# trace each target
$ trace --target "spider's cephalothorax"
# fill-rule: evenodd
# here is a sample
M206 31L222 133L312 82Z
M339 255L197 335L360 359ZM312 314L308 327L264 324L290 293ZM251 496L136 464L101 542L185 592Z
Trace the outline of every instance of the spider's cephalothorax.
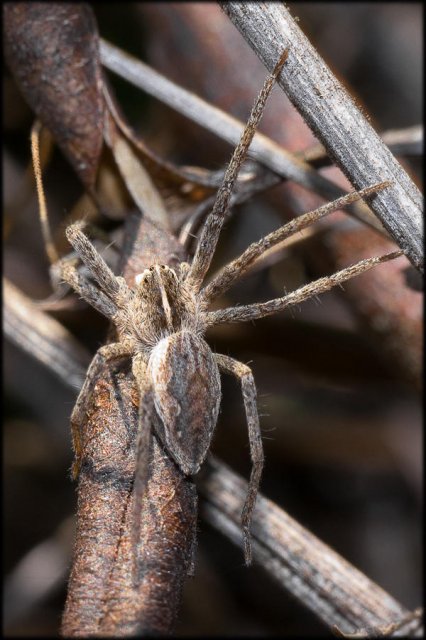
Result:
M140 338L143 343L150 347L155 346L160 339L172 333L186 329L199 334L202 330L200 311L196 298L191 290L187 288L181 274L185 272L186 262L179 266L178 274L172 269L165 265L154 265L135 278L136 286L134 300L129 311L130 319L135 318L139 315L145 321L137 326L131 326L136 338Z
M256 404L256 387L249 367L227 356L212 353L203 337L206 328L220 323L249 321L269 315L330 289L380 263L401 255L399 251L359 262L330 276L312 282L287 295L267 302L209 311L209 304L233 285L268 249L327 214L341 208L362 197L367 198L390 186L388 181L349 194L312 212L299 216L264 238L250 245L243 254L221 269L203 289L203 283L211 262L229 205L231 193L274 81L281 71L287 55L285 51L258 97L239 143L226 170L213 207L206 220L191 264L182 263L176 271L164 265L154 265L138 276L133 288L129 287L122 277L115 276L83 232L83 223L76 223L67 229L66 236L88 269L90 278L65 262L61 263L62 278L95 308L113 321L117 329L118 341L100 348L91 364L71 417L75 453L74 476L78 474L84 451L82 429L86 416L86 406L95 382L106 361L126 357L132 359L132 370L140 394L135 484L134 519L136 531L140 525L141 502L148 477L151 428L154 423L158 437L184 474L191 475L197 472L208 451L219 411L220 397L219 370L236 376L240 382L246 412L252 467L247 496L242 515L243 535L246 563L251 562L250 525L263 466L263 451ZM155 411L161 420L152 420Z
M141 353L147 365L147 372L153 386L155 407L161 419L158 435L184 473L190 475L197 473L207 453L219 411L221 393L218 367L210 349L202 337L203 327L199 298L186 285L182 276L187 270L188 264L182 263L179 267L179 275L167 265L154 265L135 278L136 287L131 292L130 300L118 314L116 321L120 340L134 340L134 351Z

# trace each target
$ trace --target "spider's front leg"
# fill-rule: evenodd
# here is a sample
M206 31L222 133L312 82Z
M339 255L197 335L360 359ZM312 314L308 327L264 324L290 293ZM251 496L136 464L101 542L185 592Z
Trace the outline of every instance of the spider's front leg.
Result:
M132 354L134 346L130 340L105 345L100 348L95 355L88 369L85 380L71 415L71 424L73 447L75 455L75 459L72 466L72 478L76 480L79 474L82 460L83 445L82 426L85 420L88 400L92 393L97 379L102 369L108 361L118 359Z
M203 300L209 304L220 295L226 292L236 281L242 277L251 266L269 249L283 240L304 229L323 217L360 199L374 195L390 186L390 182L386 181L371 186L359 191L354 191L343 196L312 211L292 219L287 223L258 241L251 244L243 253L220 270L202 292Z
M232 193L242 164L246 157L250 145L264 110L267 99L281 71L288 56L288 48L281 55L272 72L267 78L262 89L255 102L240 140L233 153L224 175L221 186L218 190L212 210L207 218L200 237L195 254L186 279L187 286L197 294L201 288L205 276L211 263L230 202Z
M250 368L242 363L227 356L219 354L214 354L219 368L224 372L232 374L239 379L241 385L247 420L252 468L246 500L242 512L242 522L244 549L245 559L246 565L250 565L252 560L252 556L250 532L252 517L260 482L264 461L264 456L256 400L256 388L253 376Z

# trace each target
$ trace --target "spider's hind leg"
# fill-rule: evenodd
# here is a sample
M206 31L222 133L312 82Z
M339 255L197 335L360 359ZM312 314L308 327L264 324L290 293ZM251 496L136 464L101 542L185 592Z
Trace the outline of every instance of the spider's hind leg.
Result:
M141 529L142 502L145 494L149 477L149 462L152 439L152 423L155 410L154 406L153 389L148 377L147 367L142 355L138 354L133 358L132 371L138 387L139 393L138 427L137 434L134 486L133 514L131 532L134 553L132 575L133 582L136 588L139 583L138 569L139 561L138 544L140 539Z
M258 415L256 399L257 392L253 376L250 368L242 363L227 356L219 354L215 354L216 361L220 369L225 372L233 374L240 381L241 385L247 420L252 467L246 500L242 512L242 524L245 560L246 565L250 565L252 560L252 554L250 532L252 517L258 491L264 463L264 456Z

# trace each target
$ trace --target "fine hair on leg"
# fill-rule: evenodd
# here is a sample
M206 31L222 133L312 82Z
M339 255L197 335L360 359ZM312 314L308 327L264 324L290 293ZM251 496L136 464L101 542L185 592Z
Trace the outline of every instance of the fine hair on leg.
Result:
M203 299L209 303L225 292L269 249L286 238L304 229L323 217L362 198L373 195L390 186L390 182L382 182L359 191L353 191L312 211L296 217L258 241L251 244L243 253L220 270L202 291Z
M82 298L111 321L118 311L116 304L105 294L97 286L93 285L85 275L78 271L78 269L68 262L64 260L60 260L57 266L61 278L75 290Z
M224 175L222 183L217 193L213 207L204 224L194 257L187 276L187 283L196 293L200 290L202 283L211 263L225 217L229 207L230 198L242 164L247 154L248 149L253 138L265 107L266 101L283 66L288 56L287 48L280 57L273 71L267 78L261 91L256 100L240 140L233 153Z
M235 307L229 307L221 310L204 313L204 320L207 327L229 322L242 322L254 320L282 311L287 307L295 305L323 293L344 282L367 271L378 264L391 260L403 255L403 251L395 251L384 255L362 260L329 276L318 279L282 297L265 302Z
M264 456L258 414L256 399L257 394L255 382L250 368L246 365L225 355L219 354L214 355L220 370L233 375L240 381L245 409L247 422L252 467L245 504L242 513L242 523L244 550L246 565L250 565L252 560L251 537L250 531L253 512L260 483L264 461Z
M85 226L85 222L79 221L69 226L66 230L66 237L88 269L92 278L98 283L100 287L118 306L122 306L124 300L130 296L130 290L122 277L117 277L108 266L105 261L92 244L82 230Z

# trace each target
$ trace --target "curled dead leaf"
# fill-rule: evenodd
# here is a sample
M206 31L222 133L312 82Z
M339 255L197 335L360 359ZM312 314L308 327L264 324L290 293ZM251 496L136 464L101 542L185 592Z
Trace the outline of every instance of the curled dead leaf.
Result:
M93 189L103 138L103 110L102 79L98 48L98 35L96 21L91 9L87 4L28 2L12 2L4 4L4 34L6 59L20 89L29 104L41 121L50 131L88 190Z

